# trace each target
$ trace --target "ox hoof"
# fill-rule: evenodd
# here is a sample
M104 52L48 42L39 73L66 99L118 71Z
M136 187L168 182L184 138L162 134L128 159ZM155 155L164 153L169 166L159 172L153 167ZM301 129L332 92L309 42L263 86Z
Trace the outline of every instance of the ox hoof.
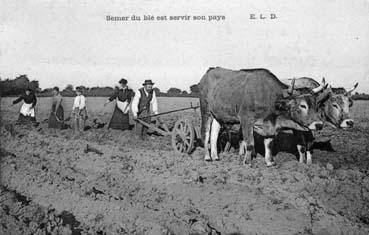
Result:
M244 162L243 165L245 166L252 167L251 161L250 163L248 163Z
M243 161L243 165L246 165L251 166L252 162L251 164L251 161Z
M216 161L220 161L220 159L219 158L215 158L212 160Z
M208 162L212 161L211 157L209 156L205 156L204 160Z
M243 165L246 165L251 166L251 159L247 160L245 160L243 161Z
M274 162L267 162L266 165L268 167L276 166L276 163Z
M252 154L250 153L246 153L245 157L244 158L244 162L243 160L244 164L250 164L251 165L252 158Z

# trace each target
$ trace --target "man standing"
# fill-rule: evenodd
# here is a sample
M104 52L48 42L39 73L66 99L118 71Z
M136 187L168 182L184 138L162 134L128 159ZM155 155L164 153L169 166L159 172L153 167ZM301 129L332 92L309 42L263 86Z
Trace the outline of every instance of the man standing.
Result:
M153 89L154 83L150 80L144 80L143 87L137 90L133 99L131 109L132 107L133 118L136 122L135 131L136 135L141 139L145 141L146 137L147 128L140 123L137 119L139 118L147 123L151 123L151 118L147 118L150 114L150 105L152 105L152 110L154 114L158 114L158 107L156 95Z
M73 134L75 135L81 133L85 127L85 123L88 117L87 114L86 103L86 99L82 94L82 88L77 86L76 90L76 94L77 96L75 97L72 109L71 117L73 117Z

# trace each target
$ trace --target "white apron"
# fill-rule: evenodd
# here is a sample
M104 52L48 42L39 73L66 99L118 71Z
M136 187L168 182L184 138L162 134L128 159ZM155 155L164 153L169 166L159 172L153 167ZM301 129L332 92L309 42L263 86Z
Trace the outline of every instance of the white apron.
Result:
M33 107L32 109L32 104L23 103L22 107L21 105L20 113L24 115L24 116L28 116L35 117L35 111Z
M117 107L125 114L127 114L129 110L129 104L126 100L125 102L119 101L117 98Z

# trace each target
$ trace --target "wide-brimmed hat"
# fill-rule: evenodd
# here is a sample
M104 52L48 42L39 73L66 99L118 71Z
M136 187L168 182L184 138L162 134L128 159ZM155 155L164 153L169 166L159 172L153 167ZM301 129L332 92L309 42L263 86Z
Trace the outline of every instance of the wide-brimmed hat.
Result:
M119 83L125 85L129 82L125 79L123 78L121 79L120 79Z
M153 85L155 84L151 81L153 80L145 80L143 84L142 83L143 86L148 85Z

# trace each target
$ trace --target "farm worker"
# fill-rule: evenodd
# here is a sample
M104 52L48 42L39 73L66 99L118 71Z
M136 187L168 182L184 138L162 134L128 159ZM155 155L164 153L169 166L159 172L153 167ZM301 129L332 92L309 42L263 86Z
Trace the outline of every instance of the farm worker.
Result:
M23 103L20 109L20 113L17 122L21 124L33 123L36 124L35 110L36 102L37 104L37 99L35 95L29 87L28 89L26 89L25 93L20 96L20 97L13 101L11 106L15 105L23 100Z
M154 114L158 114L158 107L157 100L155 92L153 88L154 83L150 80L144 80L143 87L137 90L133 99L131 107L133 116L133 118L136 122L135 129L136 136L143 140L146 139L147 128L137 121L138 117L142 120L147 123L151 123L151 118L149 117L150 113L150 105L152 106L152 110Z
M52 100L50 115L48 121L48 129L49 127L54 134L55 132L56 129L61 129L63 128L64 118L64 110L62 104L62 97L59 91L59 89L58 87L54 87L52 91L53 95Z
M129 89L127 85L128 81L123 78L119 81L121 88L116 90L114 94L104 103L104 107L105 106L109 103L114 100L116 100L116 103L114 111L111 120L110 120L108 128L123 130L125 130L129 129L129 108L132 98L134 94L133 90Z
M73 121L73 134L79 133L80 132L84 129L85 123L87 119L86 98L82 95L82 91L81 87L77 87L76 89L76 93L77 95L74 100L71 116Z

